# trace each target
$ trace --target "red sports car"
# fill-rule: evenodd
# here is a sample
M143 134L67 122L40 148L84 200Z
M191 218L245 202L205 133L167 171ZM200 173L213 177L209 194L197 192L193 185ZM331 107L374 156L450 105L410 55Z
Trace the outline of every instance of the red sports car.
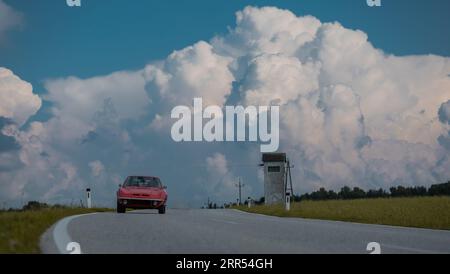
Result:
M119 189L117 192L117 213L125 213L127 208L136 209L158 209L159 214L165 214L168 195L165 186L163 186L159 178L146 176L128 176L123 185L119 185Z

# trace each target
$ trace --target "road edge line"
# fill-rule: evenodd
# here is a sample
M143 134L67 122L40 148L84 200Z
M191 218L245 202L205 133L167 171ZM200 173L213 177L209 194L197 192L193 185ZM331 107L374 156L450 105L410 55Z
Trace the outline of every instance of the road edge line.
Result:
M68 226L71 221L77 218L91 215L98 214L99 213L88 213L90 214L85 214L77 215L66 217L60 220L56 223L54 227L51 235L59 253L62 254L69 254L69 251L66 250L67 245L72 242L72 240L68 232Z

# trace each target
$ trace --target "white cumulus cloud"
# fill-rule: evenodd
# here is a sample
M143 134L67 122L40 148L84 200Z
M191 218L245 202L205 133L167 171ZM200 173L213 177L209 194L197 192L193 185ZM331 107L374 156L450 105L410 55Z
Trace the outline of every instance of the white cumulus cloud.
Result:
M227 33L176 51L163 60L156 61L137 71L123 71L86 79L71 77L46 81L47 99L53 103L51 120L35 124L24 130L11 125L3 130L4 134L14 138L20 145L19 158L24 168L0 172L3 188L15 193L25 190L35 195L72 198L91 182L93 175L99 177L93 187L97 200L110 201L118 182L130 174L160 175L168 186L172 199L198 202L205 198L199 194L235 200L237 176L245 175L247 187L250 196L262 195L261 188L262 183L257 166L260 155L254 144L239 143L198 144L174 143L170 137L170 112L175 105L191 105L194 97L202 97L205 105L249 104L264 105L280 105L281 151L286 151L295 167L292 171L296 192L311 191L320 187L339 188L345 185L375 188L397 185L429 185L450 179L449 103L450 99L450 58L435 55L395 56L374 47L364 31L349 29L338 23L325 23L312 16L299 17L289 11L271 7L248 7L237 13L236 25ZM39 108L37 102L30 106L29 101L22 106L0 105L4 116L21 124ZM30 87L23 83L24 97L33 98ZM10 75L9 79L19 83L18 78ZM37 177L48 179L36 181Z
M30 83L23 81L10 70L0 67L0 116L11 120L19 125L23 125L27 121L29 117L34 115L40 108L42 103L38 95L33 94L33 89Z
M89 167L91 168L91 172L94 177L96 177L100 176L103 172L105 168L101 161L96 160L89 163Z

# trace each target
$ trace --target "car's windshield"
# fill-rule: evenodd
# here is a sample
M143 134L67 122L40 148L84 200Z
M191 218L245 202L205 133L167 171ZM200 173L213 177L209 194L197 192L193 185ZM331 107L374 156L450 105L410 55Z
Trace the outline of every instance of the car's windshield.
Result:
M134 177L128 177L127 181L124 184L125 187L151 187L160 188L162 185L159 179L158 178L148 177L136 177L132 176Z

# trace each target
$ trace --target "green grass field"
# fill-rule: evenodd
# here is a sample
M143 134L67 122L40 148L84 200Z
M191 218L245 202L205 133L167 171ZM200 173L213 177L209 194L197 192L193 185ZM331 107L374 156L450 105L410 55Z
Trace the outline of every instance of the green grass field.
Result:
M316 219L342 221L373 224L378 224L398 226L450 230L450 197L421 197L419 198L399 198L377 199L345 200L317 201L305 201L298 203L293 203L289 212L285 211L283 206L256 206L249 208L242 206L237 208L247 212L284 217L296 217Z
M8 212L4 211L0 212L0 254L7 254L15 253L26 254L32 254L39 253L39 241L40 237L46 230L60 219L68 216L95 212L108 211L108 209L94 209L72 208L49 208L32 211L26 211Z

